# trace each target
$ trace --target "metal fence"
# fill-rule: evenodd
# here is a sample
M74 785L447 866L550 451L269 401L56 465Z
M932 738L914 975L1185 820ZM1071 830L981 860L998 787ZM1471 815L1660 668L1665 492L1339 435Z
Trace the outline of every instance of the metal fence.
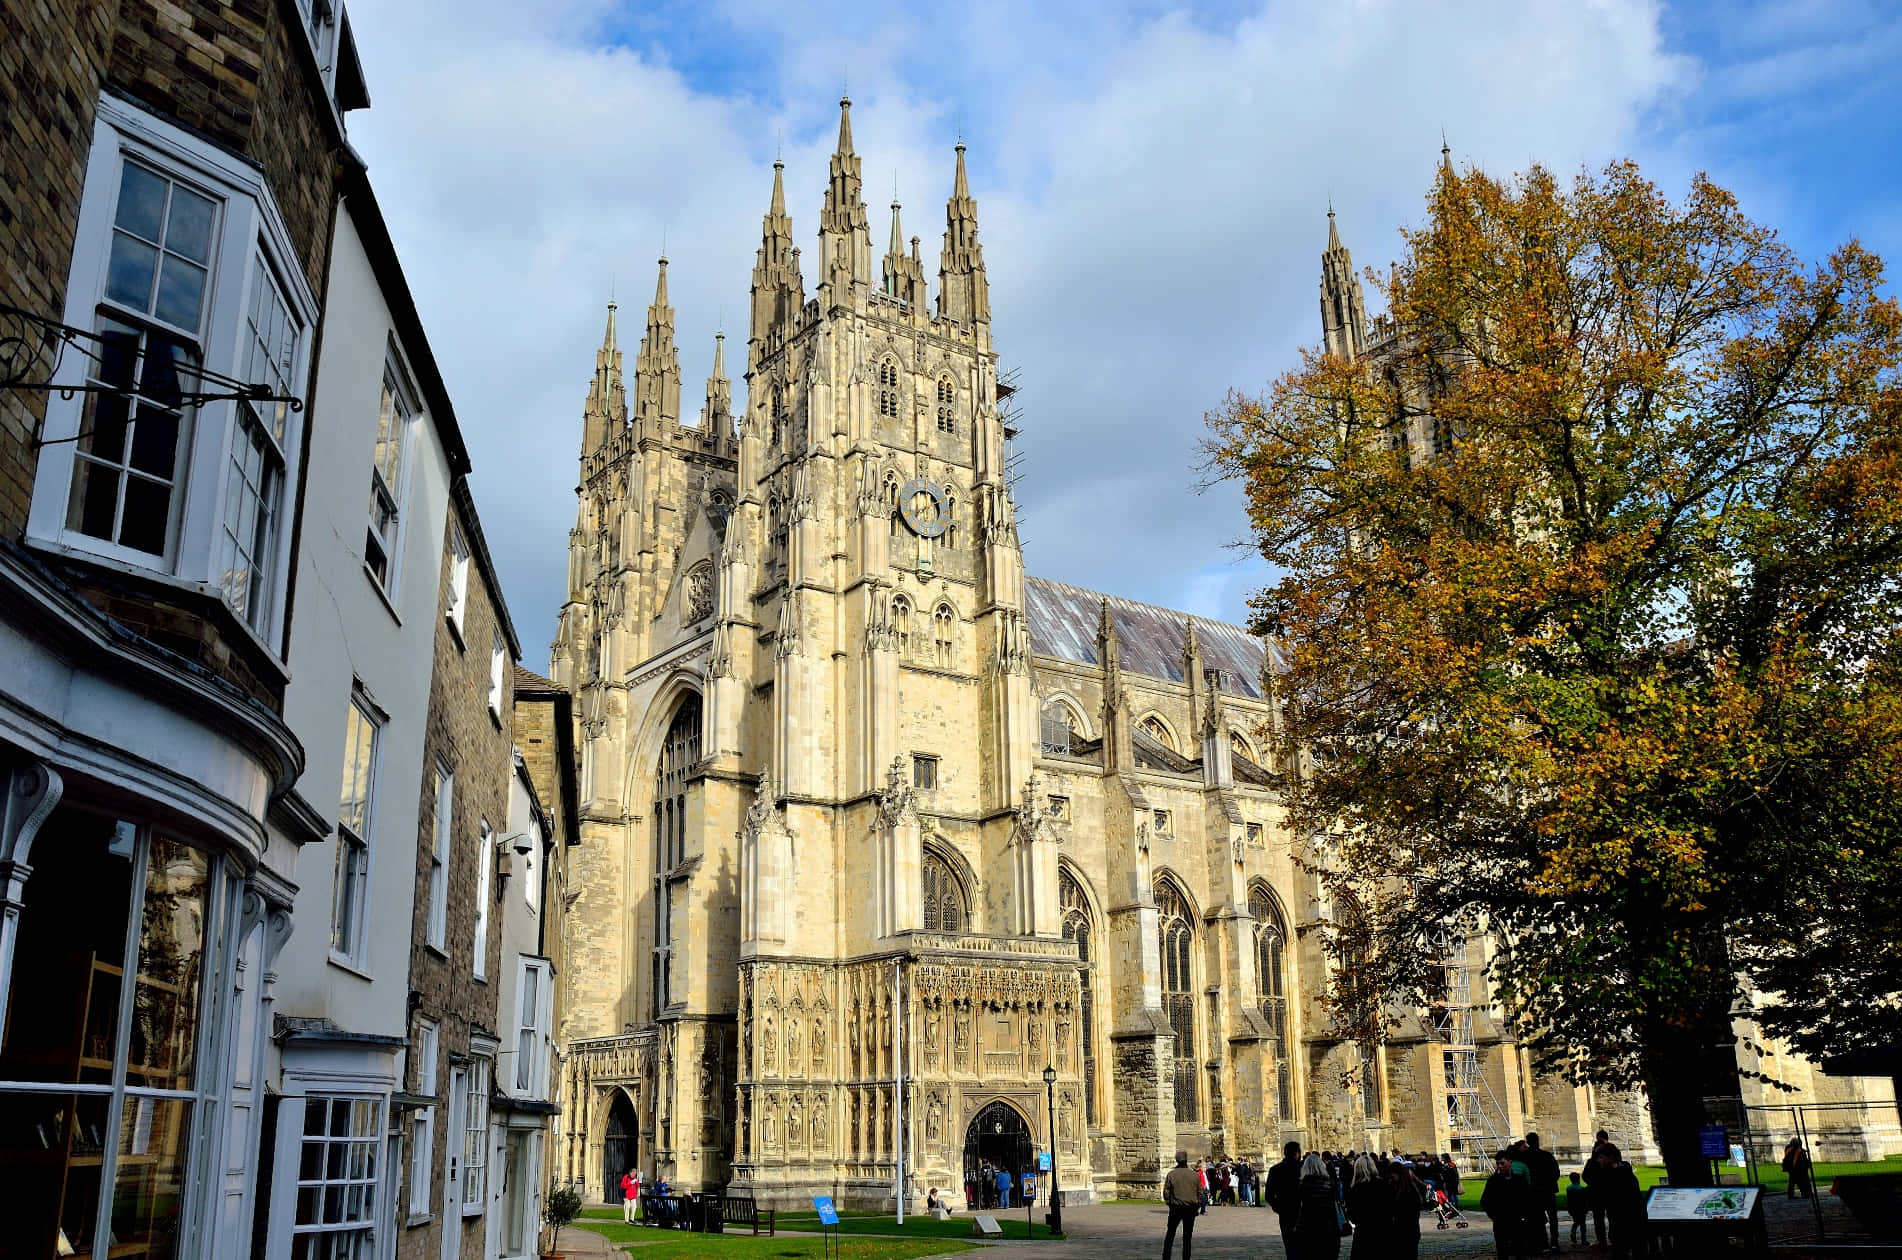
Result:
M1746 1104L1735 1098L1709 1098L1705 1104L1707 1124L1724 1126L1728 1156L1713 1161L1713 1171L1720 1183L1762 1186L1766 1229L1772 1247L1820 1243L1853 1245L1884 1241L1872 1233L1873 1216L1862 1201L1863 1177L1872 1174L1902 1174L1902 1164L1889 1158L1902 1155L1902 1109L1895 1100ZM1785 1156L1796 1148L1808 1153L1811 1162L1809 1176L1793 1173Z

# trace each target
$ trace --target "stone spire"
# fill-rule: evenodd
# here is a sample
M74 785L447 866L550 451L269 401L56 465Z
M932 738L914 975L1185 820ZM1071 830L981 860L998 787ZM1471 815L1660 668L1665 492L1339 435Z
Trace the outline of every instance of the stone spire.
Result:
M607 307L606 329L602 346L597 352L596 372L591 382L584 412L583 458L599 449L614 434L625 428L627 423L627 407L622 371L622 355L618 345L616 326L616 304L611 300Z
M941 257L938 315L965 322L989 323L988 284L978 234L975 200L970 195L966 170L964 143L956 144L956 162L953 192L947 203L947 224Z
M1106 770L1125 773L1134 768L1131 725L1127 697L1122 686L1120 662L1120 643L1109 601L1105 598L1101 604L1097 642L1103 700L1102 723Z
M674 339L674 313L668 299L667 258L659 259L659 272L654 300L648 310L647 323L637 359L634 410L634 422L645 436L656 436L679 421L680 373L677 348Z
M750 338L755 343L762 343L775 328L784 334L796 320L804 301L802 280L798 268L798 250L794 247L791 220L787 213L783 183L784 162L775 161L772 195L769 209L763 218L762 235L752 279L752 304Z
M727 376L724 361L724 332L717 332L712 372L706 383L705 404L701 417L702 431L724 437L731 436L733 429L733 420L731 412L731 383Z
M911 256L906 254L900 214L901 207L895 192L891 206L891 223L888 248L883 264L883 290L887 295L915 307L923 305L926 295L921 261L917 258L915 244Z
M1350 251L1341 242L1331 206L1328 212L1328 244L1322 255L1323 276L1320 287L1320 301L1325 353L1351 360L1359 358L1366 342L1366 320L1361 282L1354 272Z
M853 152L850 122L850 98L842 97L838 145L830 163L830 175L821 216L820 235L822 251L821 286L830 289L829 305L842 304L853 282L870 283L871 277L869 222L861 191L860 158Z

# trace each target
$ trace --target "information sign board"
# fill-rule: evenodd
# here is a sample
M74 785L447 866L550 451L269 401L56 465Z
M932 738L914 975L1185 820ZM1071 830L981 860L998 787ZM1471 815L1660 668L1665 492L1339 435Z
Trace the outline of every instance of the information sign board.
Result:
M1038 1155L1038 1169L1045 1172L1049 1171L1051 1166L1049 1151L1040 1151Z
M1651 1192L1647 1205L1647 1218L1652 1221L1742 1221L1748 1219L1755 1208L1760 1191L1758 1187L1691 1188L1658 1187Z
M1724 1159L1729 1155L1729 1142L1725 1126L1721 1124L1701 1125L1699 1130L1701 1154L1707 1158Z
M828 1226L835 1226L839 1224L839 1218L831 1197L826 1195L812 1197L813 1204L818 1214L820 1224Z
M974 1216L974 1222L977 1229L983 1236L1001 1236L1001 1228L994 1216L986 1214L979 1214Z

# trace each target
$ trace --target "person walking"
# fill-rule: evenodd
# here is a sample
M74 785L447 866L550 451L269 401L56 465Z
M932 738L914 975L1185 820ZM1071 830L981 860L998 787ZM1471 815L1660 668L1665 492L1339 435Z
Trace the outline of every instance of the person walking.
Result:
M1300 1164L1297 1191L1295 1253L1303 1260L1338 1260L1344 1221L1333 1177L1319 1156L1311 1153Z
M1386 1260L1388 1249L1393 1204L1391 1190L1372 1155L1362 1153L1353 1165L1347 1203L1347 1214L1354 1227L1351 1260Z
M1182 1234L1183 1260L1191 1260L1192 1239L1197 1217L1202 1209L1202 1182L1196 1170L1190 1167L1186 1150L1178 1150L1175 1155L1175 1166L1164 1180L1163 1195L1169 1214L1163 1249L1163 1260L1170 1260L1175 1238L1179 1228Z
M1617 1149L1610 1143L1608 1131L1600 1129L1596 1134L1590 1157L1582 1170L1582 1179L1587 1186L1596 1246L1602 1249L1606 1247L1608 1237L1606 1200L1597 1187L1597 1180L1602 1174L1602 1167L1598 1158L1601 1152L1607 1149Z
M630 1168L624 1173L620 1183L623 1195L623 1223L633 1224L638 1220L641 1176L637 1169Z
M1782 1167L1787 1176L1786 1198L1802 1197L1807 1199L1813 1196L1811 1157L1800 1140L1793 1137L1783 1150Z
M1296 1229L1300 1199L1300 1184L1302 1164L1300 1143L1288 1140L1284 1145L1282 1159L1267 1171L1264 1200L1276 1212L1285 1254L1291 1260L1299 1260Z
M1387 1178L1392 1196L1389 1229L1389 1256L1396 1260L1418 1260L1421 1236L1421 1214L1430 1199L1430 1194L1423 1182L1415 1176L1415 1170L1397 1162L1388 1171Z
M1594 1183L1594 1200L1603 1199L1610 1227L1610 1244L1613 1257L1636 1260L1645 1254L1645 1222L1643 1193L1635 1172L1616 1146L1607 1143L1600 1147L1594 1161L1599 1167L1599 1176Z
M1535 1241L1542 1242L1547 1252L1556 1252L1559 1247L1558 1192L1562 1174L1557 1158L1542 1148L1540 1135L1534 1131L1525 1135L1525 1158L1532 1190L1534 1219L1538 1227Z
M1531 1254L1528 1225L1531 1215L1531 1191L1527 1179L1515 1171L1510 1154L1502 1151L1495 1157L1495 1171L1487 1180L1481 1196L1481 1208L1493 1223L1496 1250L1500 1260L1522 1260Z

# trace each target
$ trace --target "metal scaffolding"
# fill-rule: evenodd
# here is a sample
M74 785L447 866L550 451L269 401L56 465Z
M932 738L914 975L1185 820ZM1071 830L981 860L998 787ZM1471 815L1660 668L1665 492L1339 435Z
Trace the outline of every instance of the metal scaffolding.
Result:
M1510 1141L1508 1120L1481 1073L1472 992L1473 970L1470 959L1470 942L1464 933L1450 925L1442 929L1434 941L1435 962L1441 973L1440 999L1430 1006L1434 1032L1441 1045L1442 1091L1450 1151L1466 1168L1484 1168L1490 1154L1504 1148Z

